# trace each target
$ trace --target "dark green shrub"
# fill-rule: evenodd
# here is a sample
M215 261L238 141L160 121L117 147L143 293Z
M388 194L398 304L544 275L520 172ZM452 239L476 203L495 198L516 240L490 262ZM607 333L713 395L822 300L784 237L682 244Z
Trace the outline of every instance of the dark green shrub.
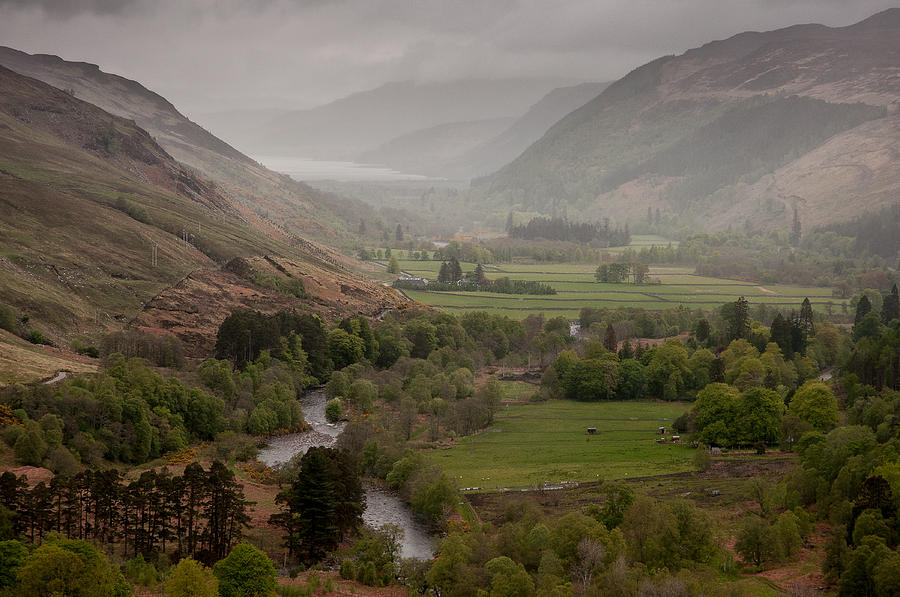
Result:
M340 568L340 576L347 580L353 580L356 575L356 570L355 561L348 559L342 561Z
M326 406L325 415L327 420L331 422L335 422L341 419L342 415L342 405L339 398L336 398L329 401Z
M142 555L138 555L124 564L122 570L126 578L136 584L147 586L155 585L160 579L159 574L155 566L151 563L146 561Z
M368 586L376 586L377 580L377 575L374 563L372 562L367 562L360 565L357 572L357 581Z
M78 354L90 357L91 358L100 358L100 353L98 348L94 346L82 346L74 351Z
M30 343L39 345L48 344L42 332L36 329L32 329L29 333L26 338Z

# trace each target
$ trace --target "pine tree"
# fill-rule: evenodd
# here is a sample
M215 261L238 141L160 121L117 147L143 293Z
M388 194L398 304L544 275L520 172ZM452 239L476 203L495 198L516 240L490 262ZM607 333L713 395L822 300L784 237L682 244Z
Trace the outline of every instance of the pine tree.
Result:
M610 322L608 323L605 332L603 343L604 347L608 350L614 352L617 350L617 340L615 330Z
M395 239L398 241L403 241L404 236L401 224L398 223L396 227L395 234Z
M363 317L358 317L359 327L357 335L363 340L365 347L365 357L371 362L375 362L379 353L379 346L371 327L367 319Z
M723 310L723 316L728 323L728 334L730 340L745 338L749 335L750 323L749 304L745 297L741 296L735 303L726 304Z
M285 544L291 553L299 554L307 563L318 561L328 552L338 545L342 537L356 529L362 522L361 516L365 508L365 494L356 472L356 466L345 452L323 447L313 447L302 457L299 474L292 484L278 495L275 501L282 506L282 511L270 517L270 522L286 530Z
M710 378L710 382L719 383L723 383L725 380L725 367L724 360L717 357L711 363L709 376Z
M457 282L463 278L463 274L461 266L455 255L450 258L449 268L449 272L451 276L451 282Z
M248 503L244 498L242 486L235 479L235 475L221 462L214 460L207 475L207 499L203 513L207 521L206 530L204 534L205 541L215 560L223 559L235 542L240 538L242 529L250 520L247 510Z
M698 343L703 344L709 339L710 331L710 327L709 322L706 318L702 318L697 321L695 332L695 338Z
M438 278L438 283L449 283L451 275L448 264L443 261L439 269Z
M870 301L866 295L862 295L857 305L854 321L854 327L858 326L862 320L872 309Z
M800 315L799 318L804 328L807 335L814 333L814 316L810 301L807 296L803 301L801 305Z
M326 448L313 447L302 457L300 473L291 488L291 497L288 503L289 512L299 518L296 531L300 552L306 560L311 562L321 560L325 553L336 547L339 541L339 530L335 522L335 506L338 498L328 459L325 453Z
M484 268L482 264L478 263L475 268L474 273L475 279L477 283L482 284L485 280Z
M793 316L789 323L791 336L792 350L792 354L805 354L808 340L808 335L806 325L799 317Z
M777 313L770 327L770 339L778 345L786 359L792 358L793 354L793 345L791 333L791 327L788 321L779 313Z
M193 462L186 467L183 473L184 491L183 501L185 518L182 524L185 537L187 553L192 556L196 555L200 541L200 534L199 516L206 492L206 475L200 463Z
M357 473L358 465L347 451L330 449L326 454L330 462L332 477L336 488L337 496L335 507L335 522L342 537L352 532L362 524L362 515L365 510L365 493Z
M366 225L365 220L361 219L360 221L359 228L358 232L359 236L364 236L366 233Z

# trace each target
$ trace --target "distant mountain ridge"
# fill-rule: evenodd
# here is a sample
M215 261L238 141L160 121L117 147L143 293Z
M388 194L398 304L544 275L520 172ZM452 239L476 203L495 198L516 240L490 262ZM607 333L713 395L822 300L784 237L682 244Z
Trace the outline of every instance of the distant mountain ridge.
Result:
M673 56L662 57L635 70L609 86L599 96L562 119L512 163L473 183L475 192L497 211L516 209L549 211L590 219L640 220L649 208L679 219L687 226L721 229L733 224L784 226L796 203L806 225L821 225L854 217L861 210L873 210L897 200L900 189L900 169L895 156L900 155L900 75L900 9L890 9L849 27L831 28L820 25L799 25L771 32L747 32Z
M599 95L610 84L606 82L594 83L588 82L577 85L557 88L551 91L531 107L528 111L501 134L474 149L449 167L462 170L469 178L489 174L510 162L546 133L549 128L563 117Z
M492 172L513 160L565 115L597 96L609 83L583 83L572 86L555 88L542 97L518 118L496 119L486 121L443 124L400 136L379 147L358 156L359 161L378 163L397 169L414 173L459 180L465 180Z
M455 81L418 83L411 81L390 82L374 89L353 94L317 108L288 112L262 126L256 136L245 140L247 151L265 155L289 155L325 159L353 159L400 136L447 123L469 122L519 116L551 89L572 83L572 79L556 78L537 78L533 79L468 79Z

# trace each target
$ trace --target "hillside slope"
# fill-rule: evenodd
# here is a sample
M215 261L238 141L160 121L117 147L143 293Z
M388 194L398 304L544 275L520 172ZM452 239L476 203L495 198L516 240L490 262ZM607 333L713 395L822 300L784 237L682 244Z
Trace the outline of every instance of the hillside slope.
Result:
M308 186L267 169L185 117L167 100L136 82L117 75L102 72L96 65L80 62L72 62L50 55L32 55L5 47L0 47L0 64L20 74L37 79L93 104L112 114L131 120L144 129L173 157L219 185L251 224L265 230L274 222L289 232L331 243L338 244L347 239L347 230L357 227L360 215L372 215L371 208L360 202L345 201L333 196L316 191Z
M231 279L231 307L244 304L240 297L274 296L271 300L337 317L340 313L377 312L400 302L389 291L362 281L339 265L287 244L292 239L276 232L269 236L248 225L216 187L179 164L136 123L110 114L63 91L0 67L0 280L0 302L30 317L28 323L62 346L74 336L91 337L126 326L156 296L192 276ZM310 288L307 298L290 297L255 283L262 279L248 274L235 281L233 273L221 271L220 264L256 256L272 256L290 265L272 274L288 278L302 276L325 281L325 292ZM207 297L182 292L182 311L196 314L193 321L199 323L198 304ZM204 324L190 334L215 334L215 328ZM223 308L204 318L221 321L229 312ZM182 322L182 329L190 329L191 317ZM141 326L153 327L144 317Z
M897 200L900 184L897 112L900 107L900 9L891 9L850 27L830 28L819 25L801 25L765 33L747 32L674 56L663 57L641 67L610 86L595 99L562 119L511 164L475 183L475 191L498 211L513 208L547 210L550 204L572 217L641 221L649 209L658 209L687 228L723 229L732 224L787 226L796 203L805 226L823 225Z

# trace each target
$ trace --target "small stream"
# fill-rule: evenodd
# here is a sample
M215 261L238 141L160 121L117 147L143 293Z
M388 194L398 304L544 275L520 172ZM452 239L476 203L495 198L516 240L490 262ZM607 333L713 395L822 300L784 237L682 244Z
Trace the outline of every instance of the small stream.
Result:
M299 400L305 420L313 427L307 432L289 434L272 438L266 446L259 451L258 460L276 469L298 453L305 453L311 447L321 446L332 447L344 428L344 423L329 423L325 416L326 397L324 391L320 389L308 393ZM408 506L395 494L383 488L371 484L366 486L366 509L362 516L365 523L376 528L385 524L396 524L404 530L404 536L401 542L401 557L407 558L432 559L434 540L423 524L414 518Z

